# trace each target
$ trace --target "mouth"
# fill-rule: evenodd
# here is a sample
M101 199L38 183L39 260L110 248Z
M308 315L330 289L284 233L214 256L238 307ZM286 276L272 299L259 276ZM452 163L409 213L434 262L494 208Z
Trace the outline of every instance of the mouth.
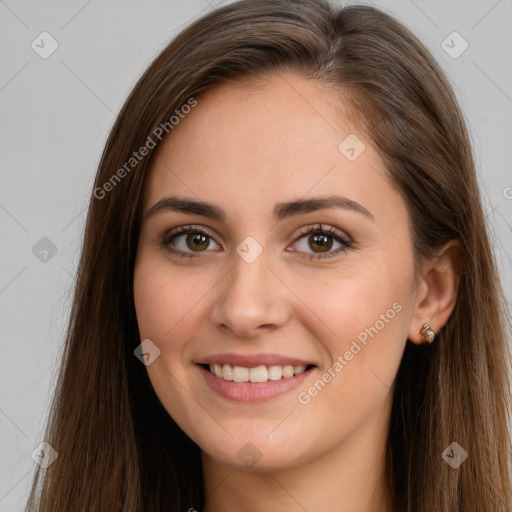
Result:
M269 381L278 381L291 378L297 376L314 368L313 364L303 365L260 365L253 367L217 363L207 364L198 364L206 370L219 379L236 383L265 383Z
M262 402L286 394L301 385L318 369L317 365L299 359L270 354L249 356L230 354L222 354L199 361L196 365L211 391L222 398L239 402Z

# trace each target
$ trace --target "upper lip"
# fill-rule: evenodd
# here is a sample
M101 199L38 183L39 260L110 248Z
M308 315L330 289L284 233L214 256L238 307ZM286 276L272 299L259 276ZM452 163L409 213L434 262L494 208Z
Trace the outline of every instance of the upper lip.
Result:
M285 355L269 353L259 354L248 354L222 353L204 357L197 361L197 364L228 364L235 366L249 367L250 368L264 365L268 366L273 365L279 365L283 366L290 365L294 366L305 365L305 366L312 365L317 366L312 362Z

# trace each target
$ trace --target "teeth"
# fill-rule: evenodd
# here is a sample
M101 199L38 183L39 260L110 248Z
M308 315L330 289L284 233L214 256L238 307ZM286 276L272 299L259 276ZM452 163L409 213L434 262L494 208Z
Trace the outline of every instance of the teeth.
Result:
M233 369L234 368L230 365L226 364L222 366L221 373L221 377L225 380L230 380L228 381L234 380ZM216 368L216 374L218 373ZM216 367L219 365L215 365Z
M268 376L269 380L278 380L282 378L282 374L283 374L281 366L270 366L268 369Z
M233 381L238 382L248 382L249 380L249 368L237 366L233 366Z
M293 376L294 372L294 367L290 365L288 365L283 367L283 377L285 378L289 378Z
M249 371L249 380L252 382L266 382L268 379L268 371L266 366L257 366L259 367L251 368Z
M234 366L227 364L210 364L210 372L218 377L225 380L243 383L244 382L262 383L270 380L274 381L283 378L289 378L304 372L306 369L306 365L299 365L295 366L289 365L282 366L278 365L267 366L263 365L256 367L250 368L238 366Z

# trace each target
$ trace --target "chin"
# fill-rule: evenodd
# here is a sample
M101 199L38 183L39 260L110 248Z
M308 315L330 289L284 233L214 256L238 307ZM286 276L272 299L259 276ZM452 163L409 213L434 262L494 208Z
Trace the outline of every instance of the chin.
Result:
M275 423L272 427L254 435L239 436L232 438L225 434L230 439L223 439L221 443L216 439L203 440L198 443L204 455L209 458L233 468L257 472L273 471L293 468L314 458L314 454L308 452L312 446L305 446L304 436L300 436L296 429L294 433L284 431L271 437L267 435L275 427ZM310 439L308 444L312 443Z

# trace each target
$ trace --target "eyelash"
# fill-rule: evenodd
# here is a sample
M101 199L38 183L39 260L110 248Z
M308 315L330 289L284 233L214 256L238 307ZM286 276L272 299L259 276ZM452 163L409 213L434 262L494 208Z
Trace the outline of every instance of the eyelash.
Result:
M331 226L323 227L321 223L316 226L301 229L295 241L299 240L306 235L323 234L333 238L343 246L334 251L326 254L317 253L313 253L308 256L300 256L310 260L318 260L333 257L349 249L353 248L352 242ZM202 234L213 239L206 229L200 226L187 225L176 228L166 234L161 242L161 246L171 253L179 257L190 258L200 257L200 253L206 251L200 251L195 254L187 253L180 250L173 249L170 245L171 241L181 235L186 234Z

